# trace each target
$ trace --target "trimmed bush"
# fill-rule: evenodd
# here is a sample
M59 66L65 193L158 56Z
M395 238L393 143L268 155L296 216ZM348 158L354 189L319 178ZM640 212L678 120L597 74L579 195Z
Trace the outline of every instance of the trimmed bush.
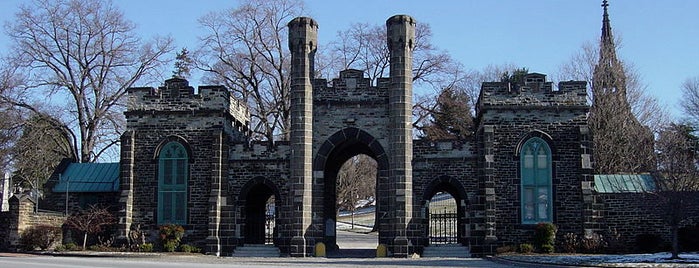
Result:
M139 251L144 252L152 252L154 248L152 243L143 243L145 244L141 244L139 248Z
M496 253L499 254L511 253L516 251L516 248L512 246L506 245L504 246L503 246L496 248Z
M528 253L532 253L534 249L533 245L525 243L519 245L519 252L527 254Z
M161 243L162 241L163 250L167 252L173 252L179 247L181 240L184 235L185 231L181 225L173 224L166 224L168 225L163 225L159 227L160 235Z
M46 225L38 225L29 227L23 231L20 237L20 243L23 250L30 251L34 250L39 247L42 250L46 250L56 243L62 239L62 229L58 227Z
M201 252L201 249L195 246L194 246L187 244L182 244L180 247L180 251L187 253L197 253Z
M548 253L552 253L554 248L555 237L557 230L556 226L551 223L540 223L536 225L534 235L534 244L541 252Z

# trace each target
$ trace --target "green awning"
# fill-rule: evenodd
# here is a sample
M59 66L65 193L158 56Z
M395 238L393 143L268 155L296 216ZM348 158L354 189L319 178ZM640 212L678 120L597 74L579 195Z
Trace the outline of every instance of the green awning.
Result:
M66 187L69 193L81 192L85 193L90 192L115 192L119 191L120 173L119 163L70 163L68 167L60 174L58 183L53 188L53 192L66 192Z
M595 189L598 193L634 193L651 192L656 190L655 183L652 176L649 174L607 174L603 175L594 175Z

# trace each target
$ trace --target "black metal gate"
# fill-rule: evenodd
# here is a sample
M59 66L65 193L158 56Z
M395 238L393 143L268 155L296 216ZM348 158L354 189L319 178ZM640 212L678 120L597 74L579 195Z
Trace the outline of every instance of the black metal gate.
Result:
M457 213L451 213L445 212L443 213L430 213L429 224L429 230L430 244L458 244L458 220Z
M272 214L268 214L266 215L265 226L265 244L274 244L274 240L275 220L275 216Z

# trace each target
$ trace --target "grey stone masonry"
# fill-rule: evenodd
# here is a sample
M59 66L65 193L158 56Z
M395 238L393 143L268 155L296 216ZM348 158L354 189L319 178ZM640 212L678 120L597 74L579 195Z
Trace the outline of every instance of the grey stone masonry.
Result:
M389 190L394 192L389 204L392 209L394 225L394 240L392 250L395 257L407 256L410 252L407 231L408 225L412 218L412 138L412 55L414 44L416 22L412 17L405 15L396 15L386 20L387 32L387 42L390 54L389 114L389 161L390 165L389 174Z
M295 215L292 222L291 245L290 252L292 256L302 257L311 254L314 242L306 240L306 230L311 226L311 203L312 169L313 111L312 89L311 80L314 74L314 57L317 47L317 34L318 24L311 18L300 17L292 20L288 25L289 29L289 48L291 52L291 99L290 103L291 127L290 135L291 159L290 179L292 184L291 209Z

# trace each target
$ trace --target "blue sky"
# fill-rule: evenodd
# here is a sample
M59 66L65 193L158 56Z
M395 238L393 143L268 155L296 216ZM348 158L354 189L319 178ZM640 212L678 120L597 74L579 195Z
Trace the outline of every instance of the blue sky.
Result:
M319 24L319 45L327 44L336 37L337 31L347 29L350 24L360 22L383 24L388 17L397 14L407 14L412 16L420 23L430 23L433 33L433 43L440 48L446 50L469 69L479 70L491 64L496 65L509 63L527 68L531 71L553 75L585 42L596 42L600 34L602 14L601 1L593 0L576 1L552 0L523 1L519 0L478 1L466 0L436 1L423 1L353 0L349 1L306 0L306 15L314 18ZM645 0L611 0L609 12L614 33L622 38L622 45L619 51L620 58L635 65L652 94L669 107L675 117L682 116L676 107L681 95L680 86L685 79L699 75L699 1L689 0L657 1ZM155 35L172 35L178 47L195 48L200 30L197 19L209 12L234 7L239 1L209 0L196 1L186 0L115 0L115 4L123 10L127 18L135 22L144 38ZM0 16L6 21L12 18L21 0L0 0ZM8 39L3 32L0 36L0 49L8 50Z

